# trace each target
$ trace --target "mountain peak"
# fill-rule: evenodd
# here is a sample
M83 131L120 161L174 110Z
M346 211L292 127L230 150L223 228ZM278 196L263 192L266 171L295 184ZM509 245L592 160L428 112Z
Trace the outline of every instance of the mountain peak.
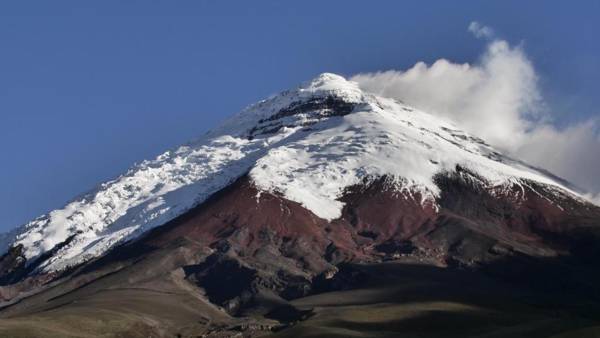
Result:
M358 101L364 96L357 83L349 81L342 76L332 73L323 73L300 86L299 92L311 95L336 95L352 101Z
M310 82L326 82L333 81L344 82L348 82L343 76L333 73L327 72L323 72L311 80Z
M296 88L283 91L266 99L250 105L239 113L227 119L219 126L208 132L207 136L212 137L227 134L245 135L250 129L255 128L257 124L268 120L283 110L309 102L315 103L317 101L329 98L341 102L351 104L366 103L370 95L363 93L356 82L350 81L339 75L331 73L323 73L310 80L304 82Z
M310 88L315 89L328 89L343 88L351 86L355 83L349 81L342 76L337 74L325 72L318 75L312 79L308 81L303 82L300 88L304 88L306 89Z

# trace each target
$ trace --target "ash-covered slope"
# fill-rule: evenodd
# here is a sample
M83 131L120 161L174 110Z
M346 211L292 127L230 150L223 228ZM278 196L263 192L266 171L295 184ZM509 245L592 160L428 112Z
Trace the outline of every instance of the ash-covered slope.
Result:
M256 198L260 200L261 191L276 193L291 201L297 202L321 218L330 221L340 217L345 203L341 198L347 188L386 176L393 190L417 197L421 204L437 208L441 190L435 179L437 175L452 173L461 168L475 175L482 187L496 194L508 194L517 201L523 198L526 190L537 190L530 183L535 182L558 197L550 201L562 209L559 197L566 196L579 200L578 196L555 179L533 168L504 156L482 141L437 118L393 100L373 96L362 92L357 85L335 74L323 74L306 84L253 105L196 141L137 165L115 180L100 185L96 190L3 236L1 251L10 253L12 265L30 266L29 272L56 272L99 256L118 243L131 239L184 213L246 173L258 190Z

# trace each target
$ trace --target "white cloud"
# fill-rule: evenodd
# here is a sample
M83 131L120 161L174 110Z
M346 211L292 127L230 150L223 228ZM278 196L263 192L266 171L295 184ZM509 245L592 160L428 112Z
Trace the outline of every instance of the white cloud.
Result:
M600 178L597 174L600 163L600 150L599 123L594 120L577 123L560 129L553 125L549 107L545 105L541 95L534 66L521 46L511 46L506 40L494 39L489 42L485 51L478 62L459 64L443 59L438 60L431 65L419 62L409 69L359 74L352 77L363 89L383 96L396 98L429 112L451 120L469 132L483 138L496 147L514 156L546 169L572 182L585 190L596 193L600 192ZM479 37L492 38L493 30L476 22L469 24L469 30ZM600 199L600 194L595 197Z
M598 132L599 123L595 120L590 120L585 122L574 124L562 129L558 129L552 125L546 124L538 125L526 134L526 137L520 147L515 151L515 155L531 163L546 168L556 174L569 180L585 190L598 193L595 198L600 202L600 178L597 173L600 166L600 140Z
M600 205L600 193L595 195L588 194L588 196L586 196L588 199L597 205Z
M478 38L484 38L489 39L493 38L494 35L494 31L490 27L482 25L478 22L476 21L472 21L468 27L468 30L472 33Z
M406 71L390 71L355 75L352 79L358 82L363 89L385 96L397 98L424 110L453 120L466 129L484 137L488 141L505 150L515 150L522 142L527 130L531 128L534 121L542 118L540 95L536 84L537 78L531 62L526 58L521 48L509 46L506 41L495 41L490 43L479 64L474 65L453 63L442 58L429 66L421 61Z

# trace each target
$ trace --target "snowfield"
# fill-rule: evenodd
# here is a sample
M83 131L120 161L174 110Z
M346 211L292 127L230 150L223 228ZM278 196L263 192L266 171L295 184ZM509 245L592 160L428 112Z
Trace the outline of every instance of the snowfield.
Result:
M423 203L435 203L439 190L433 180L435 174L454 171L457 164L479 175L489 188L508 188L522 184L521 179L533 180L575 194L552 177L522 163L502 155L480 139L466 134L451 124L395 101L363 93L356 84L337 75L325 73L294 90L287 91L249 107L200 139L137 165L115 180L101 184L96 190L66 205L3 235L0 250L4 253L10 246L23 245L25 257L30 260L64 243L62 247L38 267L38 272L58 271L102 254L116 244L135 237L182 214L247 172L259 190L280 193L286 198L300 203L320 217L330 220L340 217L343 204L338 199L347 187L384 175L393 176L396 189L419 194ZM351 109L347 114L337 114L332 104Z

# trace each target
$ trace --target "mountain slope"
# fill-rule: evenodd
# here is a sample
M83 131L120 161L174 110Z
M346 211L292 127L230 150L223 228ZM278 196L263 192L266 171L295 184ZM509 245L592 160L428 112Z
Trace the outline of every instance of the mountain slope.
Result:
M510 336L539 337L600 324L599 277L597 263L600 211L596 209L560 212L561 218L535 205L547 203L546 198L533 193L527 196L527 206L516 206L463 181L466 176L447 177L443 185L449 193L441 198L439 210L420 207L420 199L410 199L385 188L385 180L355 187L345 197L346 206L340 219L328 223L297 203L266 192L256 199L257 190L246 175L199 206L133 242L115 248L102 257L81 266L25 296L20 296L0 310L0 335L29 337L47 336L51 333L58 337L110 336L137 337L201 336L226 337L237 335L252 337L280 331L283 336L375 336L390 337L413 332L425 337L437 337L443 332L448 336L478 336L469 333L507 332ZM440 331L428 329L427 321L429 317L441 324ZM559 228L560 238L553 238L551 228ZM509 214L509 219L498 218L499 211Z
M482 336L499 332L513 336L547 336L600 325L600 270L595 258L600 252L600 208L590 204L558 178L499 153L483 141L431 116L398 102L362 93L355 84L333 74L323 74L310 82L252 106L194 142L139 165L85 197L13 231L5 239L6 252L0 259L0 293L4 301L0 313L0 333L9 336L123 336L127 337L170 336L258 336L281 330L280 336L396 336L401 333L436 337L441 332L426 329L428 318L439 320L448 336Z

